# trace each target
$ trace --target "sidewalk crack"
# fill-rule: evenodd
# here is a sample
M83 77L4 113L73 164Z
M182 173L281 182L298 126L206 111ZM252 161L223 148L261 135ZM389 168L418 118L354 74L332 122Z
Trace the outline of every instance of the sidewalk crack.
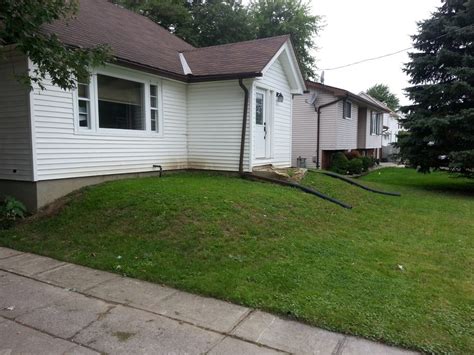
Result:
M90 326L94 323L102 320L117 306L115 305L109 305L107 309L108 310L98 313L96 319L93 320L76 332L71 336L67 338L67 340L74 341L73 339L80 333L84 330Z
M340 340L338 342L335 348L332 353L332 355L338 355L342 354L342 352L348 339L348 337L346 336L342 336L344 337Z

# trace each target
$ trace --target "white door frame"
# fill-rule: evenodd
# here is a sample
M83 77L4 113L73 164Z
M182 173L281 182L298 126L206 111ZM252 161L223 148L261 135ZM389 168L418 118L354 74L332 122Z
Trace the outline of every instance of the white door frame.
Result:
M272 157L273 116L274 109L273 108L273 90L257 86L255 88L255 93L253 96L253 103L254 108L252 118L252 124L253 132L252 136L253 140L253 161L258 164L265 163ZM262 94L264 98L264 107L263 120L265 132L264 153L259 155L259 149L257 139L262 139L258 136L262 134L259 131L260 127L256 123L256 102L257 94Z

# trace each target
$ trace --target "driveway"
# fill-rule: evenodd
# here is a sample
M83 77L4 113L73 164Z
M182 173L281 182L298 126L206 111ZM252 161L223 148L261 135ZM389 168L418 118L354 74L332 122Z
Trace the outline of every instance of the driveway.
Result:
M413 354L404 350L361 339L332 332L277 317L267 313L209 298L198 296L155 284L140 281L31 254L0 247L0 354L78 354L119 353L178 354L278 354L285 353L316 354Z

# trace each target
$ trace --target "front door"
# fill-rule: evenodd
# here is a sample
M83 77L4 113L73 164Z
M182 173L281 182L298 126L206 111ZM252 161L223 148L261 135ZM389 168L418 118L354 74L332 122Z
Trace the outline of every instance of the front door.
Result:
M266 153L266 142L267 136L266 101L265 92L260 90L256 91L256 100L255 105L256 109L255 120L255 132L254 136L255 144L255 158L265 158L267 154Z

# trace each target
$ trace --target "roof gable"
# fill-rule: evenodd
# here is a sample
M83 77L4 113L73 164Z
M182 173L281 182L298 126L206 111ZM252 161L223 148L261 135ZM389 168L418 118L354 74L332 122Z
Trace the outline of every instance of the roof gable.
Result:
M182 51L191 70L193 76L218 75L244 73L249 73L260 74L267 64L280 49L288 40L290 36L280 36L227 44L200 48L196 48Z
M295 55L291 41L288 36L288 40L283 44L279 50L267 64L262 71L263 76L271 66L276 60L280 60L288 80L293 94L302 94L305 89L305 82L299 67L299 65Z

